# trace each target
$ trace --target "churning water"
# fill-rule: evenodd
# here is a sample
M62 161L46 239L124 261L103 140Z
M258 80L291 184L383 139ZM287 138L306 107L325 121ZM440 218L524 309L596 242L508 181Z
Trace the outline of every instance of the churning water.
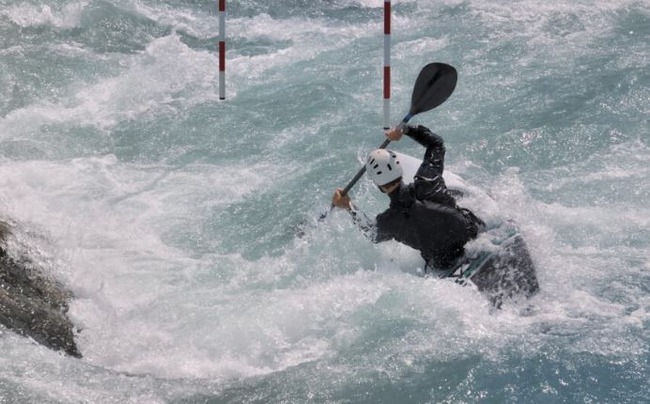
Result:
M516 304L495 312L476 290L414 275L420 263L416 253L395 243L370 244L344 213L336 212L321 224L315 219L328 208L333 190L346 184L360 166L359 158L382 142L383 2L378 0L272 1L245 0L228 3L227 101L218 101L218 21L215 1L147 0L0 0L0 213L20 224L17 233L76 294L70 310L84 359L69 358L0 329L0 403L40 403L403 402L640 403L649 401L650 239L650 4L647 0L513 1L393 1L392 121L397 123L408 110L412 86L419 70L431 61L450 63L460 72L457 90L445 104L412 120L441 134L447 141L447 168L491 196L491 200L469 200L466 204L484 218L512 218L520 224L538 268L541 290L524 316ZM372 216L382 210L388 201L364 178L351 193L357 205ZM394 149L419 156L423 150L405 138Z

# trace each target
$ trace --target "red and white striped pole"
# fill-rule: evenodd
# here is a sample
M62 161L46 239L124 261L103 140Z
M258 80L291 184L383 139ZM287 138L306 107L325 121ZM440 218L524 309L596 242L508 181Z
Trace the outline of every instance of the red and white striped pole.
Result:
M219 20L219 97L221 100L225 100L225 58L226 54L225 37L225 24L226 4L226 0L218 0Z
M391 33L391 0L384 0L384 57L383 80L383 107L384 129L389 129L390 125L390 45L391 41L390 37Z

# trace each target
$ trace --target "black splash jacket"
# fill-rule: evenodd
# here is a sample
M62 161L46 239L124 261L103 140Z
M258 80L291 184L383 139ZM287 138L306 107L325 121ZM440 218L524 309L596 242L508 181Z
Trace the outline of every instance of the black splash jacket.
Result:
M390 204L388 209L376 217L375 223L362 223L357 215L353 213L356 222L375 243L393 239L420 251L426 262L440 269L449 269L464 252L464 245L477 235L478 229L482 222L466 209L457 207L455 200L448 192L443 177L445 149L443 139L423 126L412 127L407 125L404 134L426 147L424 158L412 184L406 185L402 183L399 188L389 194Z

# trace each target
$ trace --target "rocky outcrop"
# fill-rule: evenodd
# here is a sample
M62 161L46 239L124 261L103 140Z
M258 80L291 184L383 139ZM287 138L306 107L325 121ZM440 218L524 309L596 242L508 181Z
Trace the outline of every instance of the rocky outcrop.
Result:
M74 340L75 328L67 315L68 303L74 295L58 281L44 272L27 256L12 254L7 242L11 234L10 226L0 219L0 324L17 333L33 340L53 350L62 351L69 355L76 357L82 357Z

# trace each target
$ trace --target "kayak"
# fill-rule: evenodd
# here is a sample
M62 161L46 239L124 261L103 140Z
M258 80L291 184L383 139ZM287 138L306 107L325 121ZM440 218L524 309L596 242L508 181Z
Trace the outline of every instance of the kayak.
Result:
M449 270L441 270L429 267L425 269L425 276L451 279L458 283L465 285L473 285L491 301L496 307L500 307L503 302L508 299L514 300L532 297L539 289L535 266L523 236L514 222L510 220L505 220L481 232L476 239L467 244L465 255ZM445 169L443 177L450 193L458 200L474 192L461 177ZM422 160L396 151L403 171L403 182L408 183L412 182Z
M432 270L426 275L441 278L449 278L462 285L474 284L481 293L487 296L491 303L499 308L505 300L514 300L532 297L539 289L535 266L523 236L512 222L506 221L501 226L490 229L480 234L476 241L470 242L466 248L466 254L455 267L446 271Z

